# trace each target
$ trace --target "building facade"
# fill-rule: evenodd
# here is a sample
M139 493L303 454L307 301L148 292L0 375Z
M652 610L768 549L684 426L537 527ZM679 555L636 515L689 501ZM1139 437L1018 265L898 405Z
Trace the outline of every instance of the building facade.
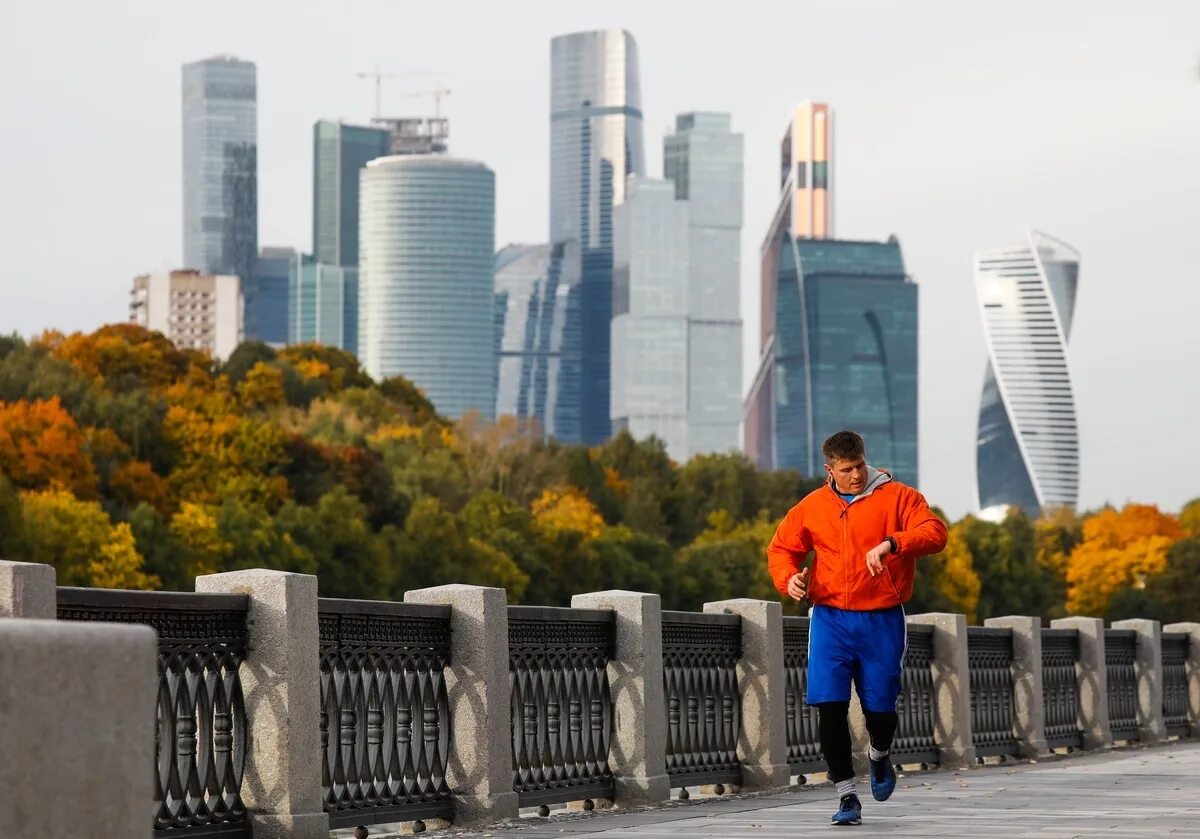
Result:
M229 57L217 57L182 65L182 93L183 259L185 267L206 274L235 274L242 280L246 297L246 322L250 334L257 334L258 295L254 280L258 250L256 72L255 64Z
M313 169L313 255L317 262L332 266L357 266L359 259L359 189L360 173L369 161L389 154L390 136L387 128L354 125L336 121L321 120L314 124Z
M145 328L163 333L177 348L201 350L220 360L228 358L242 341L242 321L243 303L239 278L235 275L206 275L194 270L178 270L137 276L133 282L130 303L130 321Z
M615 239L614 258L614 315L611 328L612 342L611 414L614 431L627 431L638 439L655 435L665 443L668 452L676 461L688 459L689 354L688 350L689 260L689 203L676 198L676 185L670 181L631 176L626 182L626 201L614 210Z
M1047 508L1076 506L1079 482L1079 443L1076 410L1067 351L1073 318L1080 263L1079 253L1064 243L1038 232L1030 232L1024 246L976 252L974 276L989 356L982 393L977 442L977 507L986 518L1002 519L1011 505L1035 516Z
M624 201L626 177L645 173L640 88L637 47L632 35L622 29L567 34L551 41L550 243L577 241L580 249L580 426L580 441L589 444L603 442L610 434L610 389L613 241L613 207Z
M742 134L733 133L729 114L696 112L677 116L675 133L664 137L664 177L674 183L676 198L688 203L688 455L733 451L740 447L740 425L742 418L742 324L740 310L741 231L743 222L744 146Z
M360 238L359 357L368 373L378 380L401 374L421 388L440 413L454 419L472 411L492 420L496 406L497 346L494 283L495 177L484 164L438 155L400 155L372 160L362 172Z
M289 321L288 343L316 343L341 349L357 356L358 351L359 303L359 280L357 267L323 264L310 255L294 254L289 265L288 299Z
M918 454L917 351L918 289L906 274L899 242L894 237L885 242L806 239L784 240L779 256L773 319L776 325L747 400L746 452L761 468L796 469L808 476L821 474L823 440L840 429L854 429L866 437L869 460L909 485L919 485Z
M246 327L245 340L258 340L273 346L283 346L289 341L289 289L292 264L297 252L291 247L263 247L259 253L254 274L254 283L257 295L257 314L254 333Z
M579 440L579 282L580 263L577 243L572 241L550 244L506 246L495 255L495 297L498 341L497 358L498 363L496 416L513 416L535 423L545 436L569 440Z

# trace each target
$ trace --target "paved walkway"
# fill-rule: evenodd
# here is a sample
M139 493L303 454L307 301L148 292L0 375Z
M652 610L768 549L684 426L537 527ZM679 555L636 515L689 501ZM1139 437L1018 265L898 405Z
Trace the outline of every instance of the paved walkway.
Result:
M831 828L828 818L836 808L836 794L828 784L794 788L781 792L679 802L655 809L557 816L550 819L528 819L484 831L448 831L430 835L508 839L543 839L568 836L638 839L649 837L692 837L696 839L792 839L831 830L857 837L900 836L923 837L1001 837L1182 836L1200 837L1200 742L1181 742L1150 748L1121 749L1110 753L975 768L958 772L935 771L902 775L893 800L880 804L871 799L869 789L859 789L864 802L864 821L859 828Z

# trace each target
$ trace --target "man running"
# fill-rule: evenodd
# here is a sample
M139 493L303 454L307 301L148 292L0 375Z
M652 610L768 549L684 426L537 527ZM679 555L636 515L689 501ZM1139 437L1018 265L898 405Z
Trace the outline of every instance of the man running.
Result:
M831 781L836 784L841 806L831 820L834 825L861 824L861 804L856 794L848 713L852 680L863 708L870 740L870 785L875 800L886 801L895 789L896 775L889 753L898 721L896 712L906 640L904 604L912 595L916 558L942 552L947 540L947 530L920 493L866 464L864 438L850 430L831 435L823 444L827 485L809 494L790 510L779 525L768 548L768 569L778 591L799 601L811 601L807 704L818 707L820 740ZM810 550L816 552L811 568L802 566Z

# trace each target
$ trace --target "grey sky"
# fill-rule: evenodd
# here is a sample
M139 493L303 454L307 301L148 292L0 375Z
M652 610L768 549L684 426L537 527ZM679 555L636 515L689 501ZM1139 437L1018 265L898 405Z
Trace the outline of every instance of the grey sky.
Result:
M830 101L836 109L836 231L844 238L900 236L909 270L921 285L921 489L955 516L973 505L975 426L985 353L971 278L972 250L1018 243L1032 226L1077 246L1083 259L1071 355L1082 431L1082 506L1139 499L1174 509L1200 492L1200 235L1200 4L1189 2L754 2L715 5L707 16L683 0L587 3L550 0L313 3L212 0L191 3L8 1L0 5L0 333L87 329L125 317L130 278L142 271L178 266L180 256L180 64L222 52L256 61L259 75L260 243L311 248L311 124L320 117L369 118L373 88L353 75L376 65L395 72L444 73L453 91L446 104L453 153L483 160L498 173L497 242L545 240L547 226L549 38L562 32L609 27L629 29L639 41L649 174L661 175L661 136L680 110L727 110L747 140L743 285L748 381L758 334L758 248L776 200L778 144L792 105L806 97ZM385 82L384 111L395 114L428 110L428 100L400 96L429 87L430 78Z

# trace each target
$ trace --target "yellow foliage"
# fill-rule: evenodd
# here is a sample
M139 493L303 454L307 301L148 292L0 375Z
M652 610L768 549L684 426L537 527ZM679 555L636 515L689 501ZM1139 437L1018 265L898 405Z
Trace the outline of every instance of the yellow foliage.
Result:
M603 518L597 509L582 491L574 486L546 488L533 503L531 509L536 525L543 530L550 533L576 533L587 539L595 539L603 533L605 525Z
M623 478L618 470L610 466L603 466L604 471L605 485L613 494L618 499L626 499L630 493L630 486L628 481Z
M247 374L243 381L238 384L237 391L239 400L244 407L251 409L263 409L285 404L286 400L282 371L259 361Z
M145 574L142 570L143 558L137 551L132 531L128 523L119 523L111 530L109 539L101 545L99 556L88 563L92 586L104 588L154 590L159 587L161 581L155 576Z
M940 555L918 561L925 562L935 562L939 566L933 578L935 588L953 607L954 611L965 614L970 624L976 620L981 590L981 580L974 568L973 558L968 545L959 527L950 528L946 547Z
M1180 516L1180 523L1187 536L1195 538L1200 537L1200 498L1196 498L1186 504L1181 511Z
M231 555L233 547L223 540L219 533L217 520L210 510L200 504L185 502L171 519L170 526L172 533L186 549L188 556L186 574L190 577L213 573L223 567L223 561Z
M1086 520L1083 526L1083 540L1072 552L1068 560L1067 573L1068 592L1067 611L1073 614L1103 615L1110 599L1117 591L1128 587L1143 588L1147 577L1160 571L1165 567L1166 552L1170 545L1183 536L1183 530L1175 517L1160 512L1155 506L1130 504L1120 511L1107 509Z

